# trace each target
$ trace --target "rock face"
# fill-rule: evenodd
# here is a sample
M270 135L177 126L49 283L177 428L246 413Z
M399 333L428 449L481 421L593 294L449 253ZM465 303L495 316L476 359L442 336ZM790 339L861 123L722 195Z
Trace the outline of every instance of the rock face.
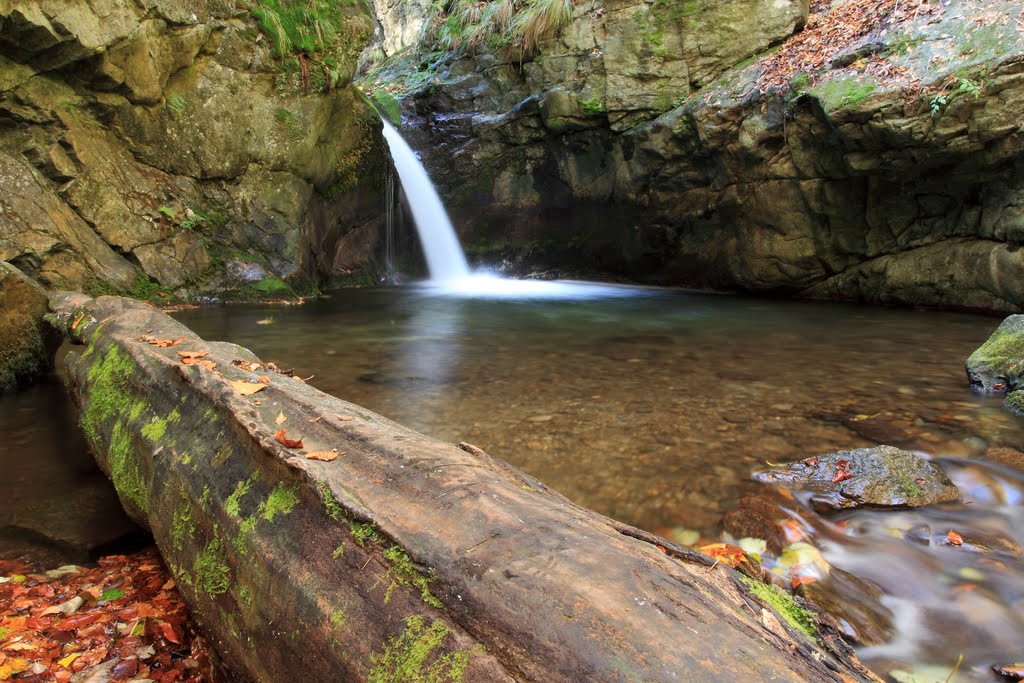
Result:
M869 301L1012 310L1024 303L1024 251L1018 250L1024 230L1024 42L1024 7L1013 1L946 0L918 17L863 38L822 72L799 76L785 89L760 92L760 63L736 64L800 27L806 15L799 3L721 2L580 2L558 36L541 42L538 57L519 64L485 53L418 76L430 83L403 98L408 134L440 184L470 252L486 260L520 260L542 267L570 263L574 254L603 269L658 282ZM879 73L911 74L919 85L907 88L894 80ZM744 21L751 21L759 30L729 33Z
M0 223L0 256L47 286L123 290L149 278L162 288L200 291L213 280L222 290L247 283L222 281L226 263L258 263L270 276L331 276L336 243L350 230L371 228L384 207L366 196L374 194L375 168L382 160L375 114L349 84L357 53L369 35L370 19L362 4L340 10L330 72L313 59L304 78L299 58L276 55L246 4L213 0L156 0L149 2L34 0L27 2L0 1Z
M0 393L32 379L51 367L56 346L60 344L60 337L44 322L43 317L47 312L47 294L40 286L8 263L0 261Z
M765 483L784 483L788 488L811 493L810 502L819 510L842 509L867 506L890 507L915 507L959 500L959 491L942 469L919 455L889 446L879 446L837 452L811 458L755 473L754 478Z
M248 351L232 344L206 342L155 308L128 299L55 293L50 304L67 334L81 346L66 358L68 386L81 408L83 429L102 468L111 476L127 512L151 530L191 610L230 670L232 680L293 681L298 670L304 680L385 681L672 681L771 680L790 681L878 680L860 667L839 639L815 630L815 618L785 597L766 603L733 572L712 559L583 509L479 449L439 443L265 366ZM214 368L182 363L182 352L202 352ZM146 338L184 339L165 348Z

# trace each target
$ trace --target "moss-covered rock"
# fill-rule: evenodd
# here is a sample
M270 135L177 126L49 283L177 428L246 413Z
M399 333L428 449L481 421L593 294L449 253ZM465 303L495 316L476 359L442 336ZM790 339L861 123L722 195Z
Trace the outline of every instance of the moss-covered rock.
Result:
M1010 315L1003 320L987 341L970 355L965 362L965 368L971 388L982 393L1007 394L1021 388L1021 379L1024 374L1024 315ZM1011 403L1008 395L1008 405L1017 403L1016 397Z
M757 480L809 492L811 503L819 510L847 509L867 506L882 507L916 507L938 503L959 501L959 490L940 467L918 454L888 446L879 447L839 451L759 471L754 475Z
M56 346L60 344L60 337L44 320L47 310L47 296L43 288L7 262L0 261L0 393L30 381L51 367Z

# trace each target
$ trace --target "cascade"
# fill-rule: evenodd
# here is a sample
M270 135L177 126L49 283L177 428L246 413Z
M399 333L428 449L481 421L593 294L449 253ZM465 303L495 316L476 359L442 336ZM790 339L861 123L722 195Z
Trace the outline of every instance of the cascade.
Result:
M442 202L419 158L397 130L387 120L382 120L384 136L390 150L402 189L405 193L425 256L431 279L427 284L438 294L462 297L564 299L579 299L635 296L647 291L643 288L557 280L514 280L483 271L471 273L459 240ZM388 236L386 262L392 265L394 257L393 237ZM387 218L388 226L392 225L394 217L389 214ZM389 196L394 188L387 189L389 206L393 203ZM394 228L388 227L389 236Z
M469 276L469 268L457 236L441 200L423 166L411 148L389 122L383 120L383 134L389 146L400 181L407 197L418 235L424 251L431 280L441 282L464 279Z

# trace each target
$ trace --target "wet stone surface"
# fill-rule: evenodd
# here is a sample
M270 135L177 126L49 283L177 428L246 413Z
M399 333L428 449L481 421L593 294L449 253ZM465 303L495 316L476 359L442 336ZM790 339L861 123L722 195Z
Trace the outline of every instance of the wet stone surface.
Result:
M778 483L799 491L810 493L810 500L814 507L820 510L853 508L866 506L885 507L918 507L938 503L950 503L960 501L959 491L942 469L920 455L889 446L880 446L873 448L847 450L818 456L756 472L753 478L764 483Z

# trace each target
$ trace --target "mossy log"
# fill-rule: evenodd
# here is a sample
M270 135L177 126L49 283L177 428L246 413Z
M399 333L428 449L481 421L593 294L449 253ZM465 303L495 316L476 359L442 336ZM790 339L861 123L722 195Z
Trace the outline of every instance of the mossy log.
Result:
M468 445L462 448L431 439L270 368L249 371L231 361L257 361L250 351L228 343L206 342L156 308L118 297L91 298L66 292L53 294L49 305L69 338L83 347L67 356L66 377L97 460L113 481L127 511L151 530L200 627L218 650L233 680L284 681L713 681L736 680L817 681L875 680L842 643L781 592L752 591L735 572L707 558L582 508L506 464ZM201 352L216 368L182 364L182 352ZM266 388L243 396L228 381L246 381ZM308 460L307 454L338 450L333 461ZM281 429L303 446L291 448L274 437ZM174 346L158 347L152 339L179 340Z

